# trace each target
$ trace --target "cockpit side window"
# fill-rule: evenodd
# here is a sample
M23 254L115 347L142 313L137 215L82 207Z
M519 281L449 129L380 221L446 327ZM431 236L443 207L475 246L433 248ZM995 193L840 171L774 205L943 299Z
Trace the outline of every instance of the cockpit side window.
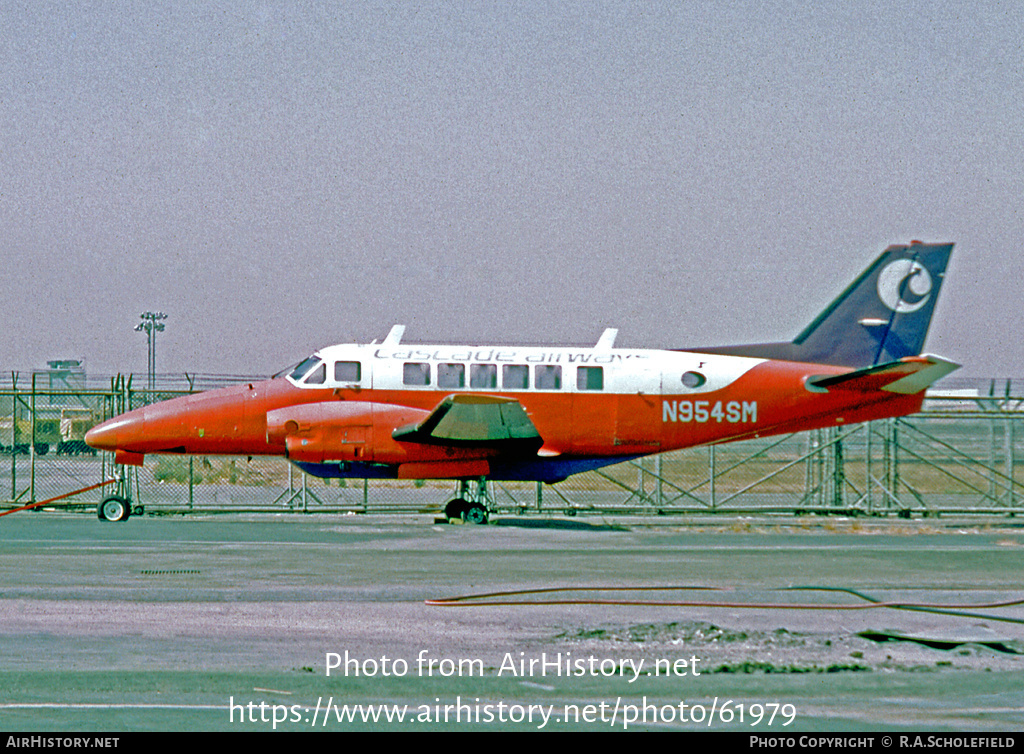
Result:
M300 381L314 366L320 362L319 358L315 356L311 356L299 364L289 375L294 381Z
M321 363L316 369L311 372L304 382L304 384L311 385L315 385L324 384L326 380L326 364Z

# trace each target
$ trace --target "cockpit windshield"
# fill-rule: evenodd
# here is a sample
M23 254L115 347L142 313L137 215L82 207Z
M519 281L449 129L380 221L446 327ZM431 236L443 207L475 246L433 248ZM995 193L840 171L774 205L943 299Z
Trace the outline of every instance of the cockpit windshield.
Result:
M320 363L320 359L315 355L308 358L302 362L290 373L289 377L295 381L299 381L315 366Z

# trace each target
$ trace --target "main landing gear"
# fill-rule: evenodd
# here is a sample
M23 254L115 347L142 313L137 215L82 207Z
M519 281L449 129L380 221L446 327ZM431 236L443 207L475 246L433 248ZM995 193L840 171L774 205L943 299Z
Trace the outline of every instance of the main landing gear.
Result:
M445 516L450 521L454 519L473 524L487 524L490 510L493 500L487 487L487 477L482 477L477 480L460 480L458 496L447 503L445 507ZM475 486L474 491L470 491L470 484Z
M125 521L132 515L141 515L145 512L142 505L132 506L130 472L127 467L122 466L116 477L115 493L104 498L97 507L97 514L100 521Z

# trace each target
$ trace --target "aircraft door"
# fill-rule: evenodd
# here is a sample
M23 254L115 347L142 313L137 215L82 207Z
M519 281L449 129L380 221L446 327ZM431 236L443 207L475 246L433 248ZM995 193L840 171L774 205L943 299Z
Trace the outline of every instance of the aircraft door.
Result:
M631 368L630 373L617 397L615 435L615 446L635 446L649 452L661 447L661 423L660 419L661 391L661 374L659 370L647 365Z

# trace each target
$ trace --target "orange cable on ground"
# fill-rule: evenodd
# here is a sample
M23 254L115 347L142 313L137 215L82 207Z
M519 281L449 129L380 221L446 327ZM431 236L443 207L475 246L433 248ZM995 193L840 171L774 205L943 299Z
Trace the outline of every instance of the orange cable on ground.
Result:
M708 601L575 599L563 598L554 599L518 600L509 598L533 595L571 592L658 591L735 591L727 588L702 586L619 587L560 587L494 592L425 600L425 604L433 606L460 607L565 605L599 605L730 608L805 610L860 610L882 608L936 613L968 617L977 617L1012 623L1024 623L1024 619L961 612L966 609L991 609L1024 605L1024 599L974 604L914 603L902 601L892 602L882 601L853 589L832 587L803 586L774 589L769 591L833 591L846 593L865 601L867 604L718 602Z
M49 504L72 496L117 482L112 479L77 490L54 497L49 499L13 509L0 513L0 517L13 513L30 509Z

